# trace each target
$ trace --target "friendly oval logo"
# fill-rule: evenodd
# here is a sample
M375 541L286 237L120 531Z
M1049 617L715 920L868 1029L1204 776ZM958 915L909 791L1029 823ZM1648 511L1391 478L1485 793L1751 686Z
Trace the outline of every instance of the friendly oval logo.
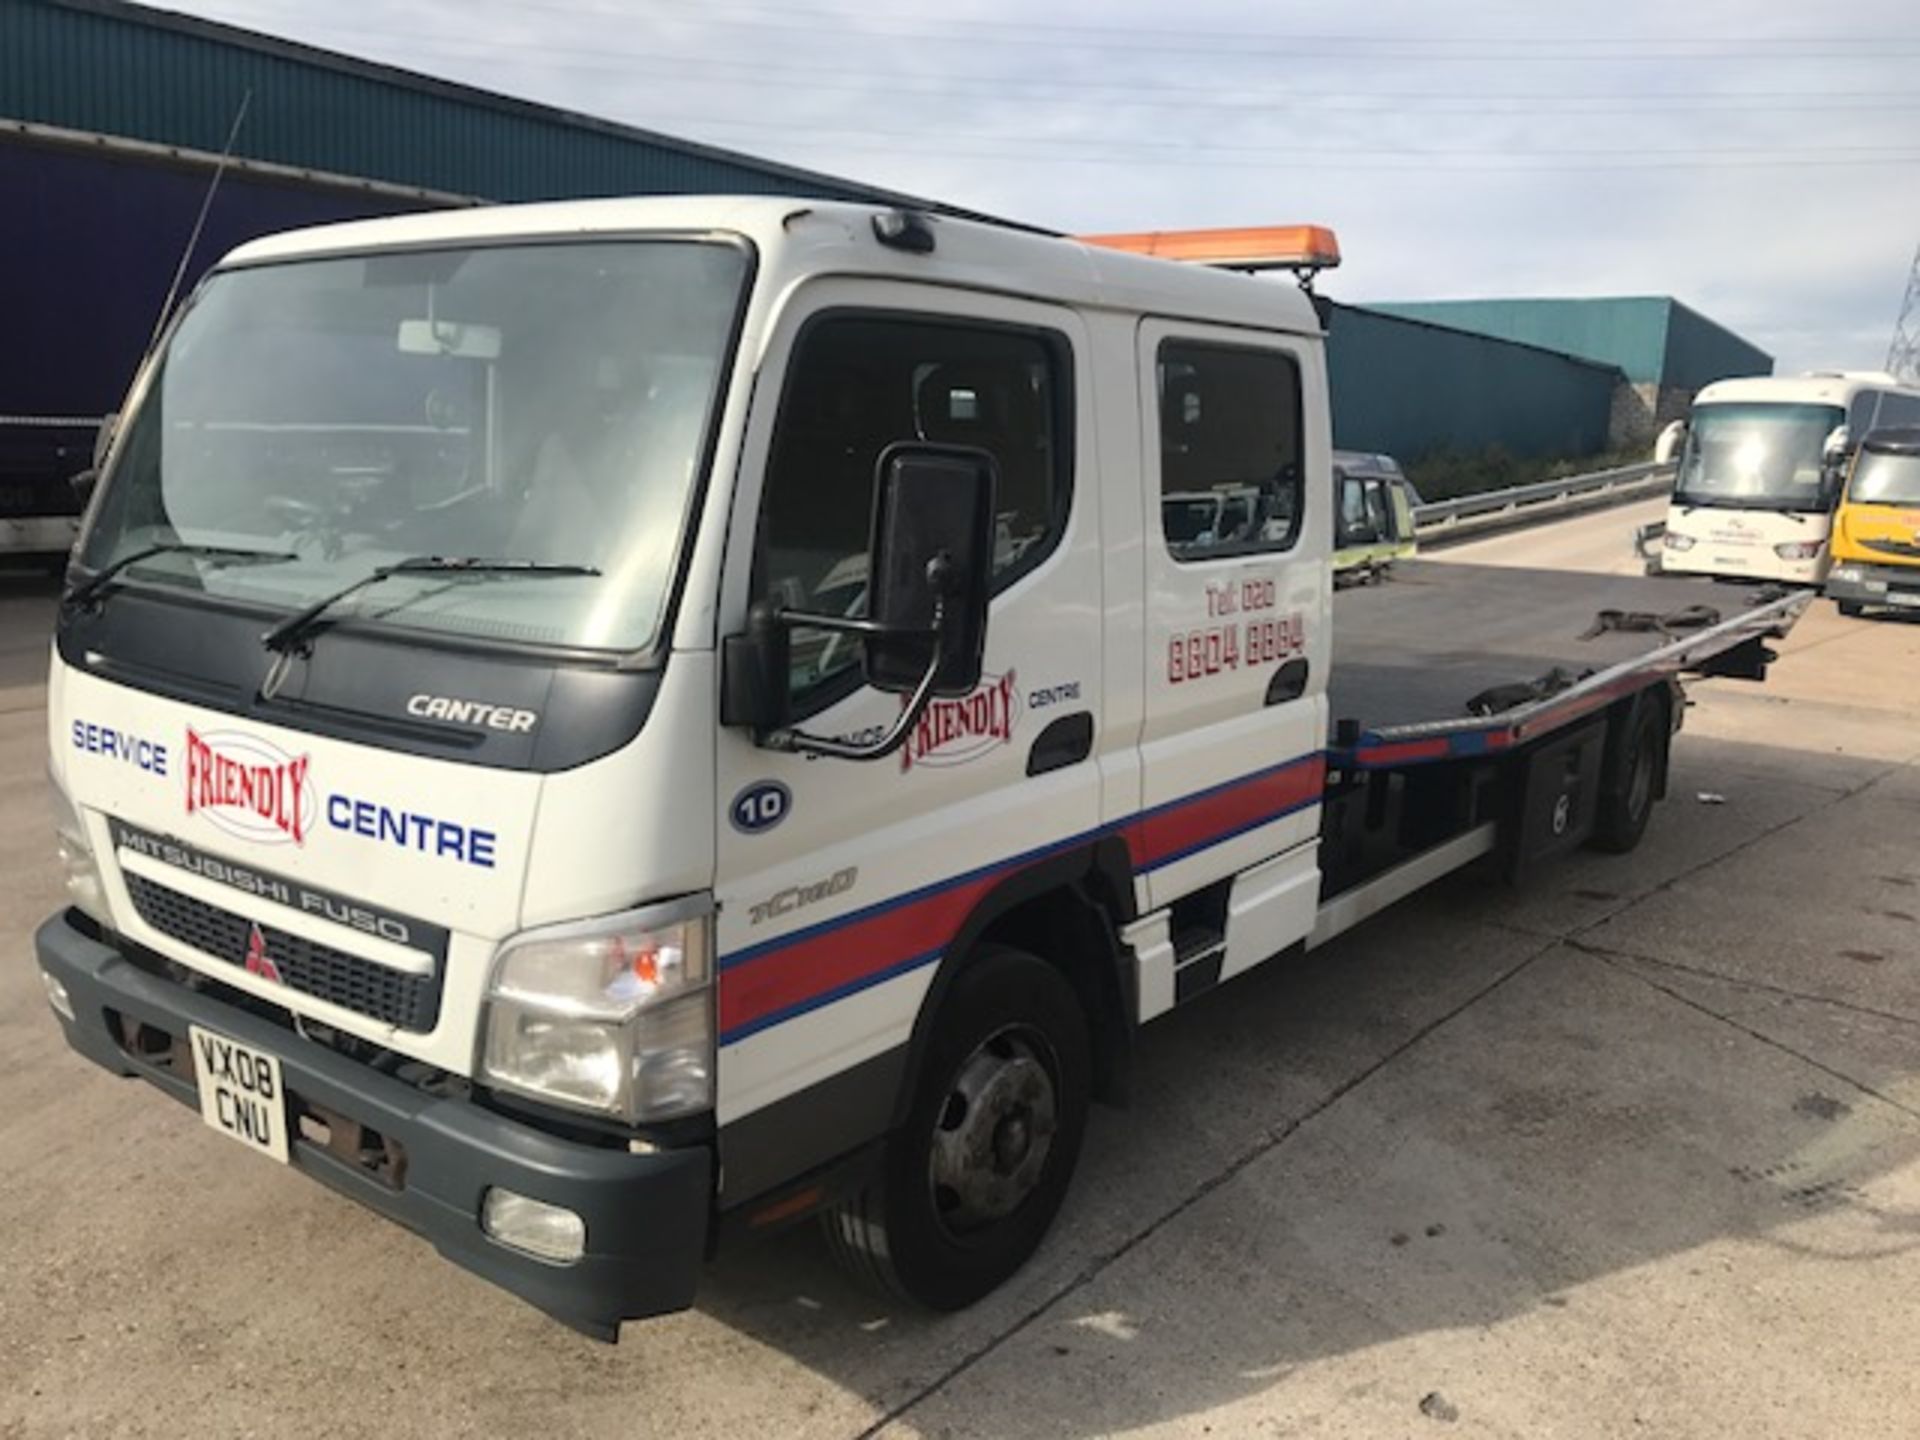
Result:
M303 844L317 817L318 799L308 775L309 756L295 756L262 737L229 730L202 735L189 727L186 738L186 809L229 835L258 844Z

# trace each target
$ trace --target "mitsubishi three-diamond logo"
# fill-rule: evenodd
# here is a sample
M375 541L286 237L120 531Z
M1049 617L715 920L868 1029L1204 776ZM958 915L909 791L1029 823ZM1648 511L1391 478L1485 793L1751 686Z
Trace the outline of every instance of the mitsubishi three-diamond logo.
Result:
M252 924L250 930L247 952L244 959L244 968L248 973L276 983L284 983L276 964L267 953L263 932L257 924Z

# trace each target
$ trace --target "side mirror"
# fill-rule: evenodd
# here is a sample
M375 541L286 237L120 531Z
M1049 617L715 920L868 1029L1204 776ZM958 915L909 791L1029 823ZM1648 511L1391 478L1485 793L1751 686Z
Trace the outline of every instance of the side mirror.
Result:
M1844 482L1846 469L1852 455L1854 447L1849 428L1842 424L1829 433L1823 445L1820 481L1820 500L1823 508L1830 510L1837 505Z
M905 694L920 688L938 651L939 661L932 677L931 694L956 697L969 693L979 684L985 643L993 536L996 477L993 457L980 450L905 444L891 447L880 457L871 553L869 615L875 626L865 643L865 677L875 688Z
M1658 520L1640 526L1634 533L1634 552L1637 557L1650 563L1658 560L1662 552L1666 521Z
M892 445L879 459L868 569L868 615L861 617L805 613L762 600L750 609L745 632L724 638L722 648L721 723L753 730L754 744L779 751L874 761L902 746L936 695L964 696L978 686L983 664L993 550L997 472L992 456L977 449L919 444ZM909 696L892 725L878 738L857 741L804 733L789 727L789 629L796 626L840 632L863 640L865 678L872 687Z
M81 471L69 477L69 485L79 501L82 511L86 508L97 485L100 472L96 466Z
M1664 465L1672 462L1677 458L1688 432L1688 423L1684 420L1676 420L1664 427L1657 438L1653 457L1654 463Z

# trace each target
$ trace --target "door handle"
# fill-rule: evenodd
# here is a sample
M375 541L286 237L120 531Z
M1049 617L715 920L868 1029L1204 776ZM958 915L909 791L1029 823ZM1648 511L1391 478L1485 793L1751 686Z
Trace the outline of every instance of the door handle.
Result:
M1026 770L1028 776L1036 776L1076 764L1090 756L1094 737L1094 722L1091 712L1081 711L1058 718L1047 725L1035 740L1029 754Z
M1299 698L1305 691L1310 671L1309 662L1303 657L1297 657L1287 661L1279 667L1270 679L1265 693L1264 706L1272 706Z

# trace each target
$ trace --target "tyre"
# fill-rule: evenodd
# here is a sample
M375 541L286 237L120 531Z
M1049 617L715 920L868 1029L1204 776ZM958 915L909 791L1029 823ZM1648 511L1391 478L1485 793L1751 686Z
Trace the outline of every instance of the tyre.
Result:
M1649 694L1635 702L1620 732L1609 739L1603 769L1595 828L1589 842L1593 849L1622 855L1635 849L1642 839L1658 797L1659 784L1670 739L1665 706Z
M1835 603L1841 616L1849 618L1860 618L1865 611L1862 602L1841 600Z
M1091 1085L1090 1037L1080 998L1060 971L1024 951L984 946L959 974L941 1003L905 1123L887 1138L878 1179L825 1213L829 1247L854 1275L933 1310L956 1311L985 1296L1020 1268L1038 1247L1065 1198L1084 1135Z

